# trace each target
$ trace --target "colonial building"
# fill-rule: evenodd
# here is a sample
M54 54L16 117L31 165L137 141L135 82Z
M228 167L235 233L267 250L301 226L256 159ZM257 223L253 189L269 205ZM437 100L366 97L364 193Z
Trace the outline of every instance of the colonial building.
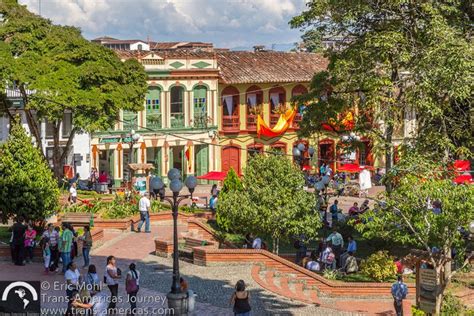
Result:
M211 144L216 142L218 118L218 80L219 72L215 54L208 52L194 52L178 50L156 52L122 51L117 52L122 59L135 58L144 66L148 76L148 90L144 102L144 110L137 113L125 111L121 113L119 121L113 130L94 133L92 140L92 166L111 175L117 184L130 179L128 163L153 163L155 174L165 176L172 167L182 170L183 177L187 174L203 174L220 168L216 155L216 151ZM141 135L136 143L131 143L133 131Z
M298 139L297 133L298 125L302 118L304 105L293 103L294 97L307 92L309 83L315 73L326 68L327 62L321 55L309 53L288 53L268 51L244 52L231 51L217 53L217 61L220 69L219 90L220 101L219 114L219 136L221 170L227 172L232 166L237 172L241 172L250 156L256 153L267 151L273 149L278 150L291 157L293 148L300 142L316 146L313 139L305 140ZM272 137L257 135L257 119L259 115L270 128L275 127L283 113L293 107L297 112L292 122L287 129L276 131ZM329 152L326 148L326 144L334 144L335 140L328 135L328 138L320 140L319 156L326 159L328 155L335 155L335 151ZM310 159L306 159L302 162L306 165L312 164ZM319 157L315 154L313 160Z
M89 177L90 167L90 136L86 133L75 133L69 153L64 162L66 168L65 172L71 176L74 173L78 173L82 179ZM52 156L53 158L53 124L43 119L39 124L40 130L42 149L46 156L51 167L53 166ZM25 114L23 110L24 106L23 101L19 90L14 88L5 90L7 98L13 106L8 111L13 115L19 115L24 128L29 134L29 128ZM64 113L59 134L60 147L64 147L68 139L73 127L72 122L72 113ZM0 143L6 141L9 135L10 123L9 116L5 113L0 113ZM34 91L27 91L27 93L34 93Z

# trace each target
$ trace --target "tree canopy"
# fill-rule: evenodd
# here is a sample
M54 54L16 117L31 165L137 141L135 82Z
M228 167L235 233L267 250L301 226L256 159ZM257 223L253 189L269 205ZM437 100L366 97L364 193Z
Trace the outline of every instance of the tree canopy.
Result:
M43 221L57 209L59 193L56 182L50 169L39 150L32 145L32 140L16 119L12 124L11 132L7 142L0 146L0 213L2 223L6 223L11 218L15 216L22 216L33 221Z
M278 241L287 240L295 236L305 235L307 239L315 238L321 225L321 221L314 209L315 204L314 195L303 190L305 180L300 170L288 159L279 155L257 155L251 159L245 169L241 187L233 184L232 189L219 196L217 213L219 224L225 223L226 229L241 233L252 233L257 236L270 236L274 242L274 251L278 253Z
M436 271L440 288L440 303L446 287L449 283L453 274L467 264L473 255L469 249L468 231L470 223L474 218L474 185L454 185L451 179L452 170L445 169L442 164L427 160L422 156L412 152L407 152L405 158L391 170L389 176L396 185L390 195L381 196L383 207L368 211L362 216L363 221L355 227L367 238L378 237L424 250L429 261ZM451 272L451 251L455 249L458 270ZM441 306L437 306L439 312Z
M368 0L358 1L320 1L314 0L307 3L307 10L292 19L291 26L305 29L309 38L311 34L322 34L326 36L343 39L338 48L325 51L329 62L328 69L315 75L311 84L310 93L302 98L312 104L308 107L301 126L302 135L310 135L323 129L322 124L334 119L337 127L343 118L340 114L349 111L357 111L355 130L371 138L379 147L374 149L385 153L386 167L390 170L393 160L393 140L405 138L406 142L435 159L447 160L457 155L471 155L474 142L472 135L472 94L474 82L472 72L474 64L472 38L472 9L468 9L467 1L456 0L448 1L407 1L401 0L379 1ZM416 118L413 134L403 134L404 119ZM335 128L335 132L345 133L344 128Z
M0 79L2 92L7 87L17 87L22 95L29 127L38 144L41 145L39 120L45 119L53 125L55 152L54 158L55 172L59 172L75 133L103 130L114 126L121 109L137 111L142 109L144 96L147 88L145 71L137 61L132 59L122 62L112 50L88 41L81 36L80 30L74 27L53 25L50 21L29 12L22 6L17 5L15 1L8 0L0 3L0 13L5 19L0 25L0 70ZM59 148L59 132L65 113L72 113L73 128L65 152L61 155ZM29 95L28 90L34 92Z

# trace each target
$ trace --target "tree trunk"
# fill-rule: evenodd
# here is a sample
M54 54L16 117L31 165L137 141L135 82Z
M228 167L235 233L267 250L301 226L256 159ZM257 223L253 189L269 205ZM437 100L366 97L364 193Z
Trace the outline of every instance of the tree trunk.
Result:
M392 169L393 165L394 156L393 153L393 146L392 142L393 138L393 132L394 128L392 122L388 122L386 128L386 135L385 139L386 145L385 160L386 173L387 173ZM389 180L386 183L386 190L389 194L392 190L392 184Z
M273 240L272 252L278 255L279 251L279 239L278 237L274 237Z
M61 159L62 155L60 151L59 137L60 125L60 121L55 121L53 125L53 168L54 176L59 180L62 174L62 168L63 160Z

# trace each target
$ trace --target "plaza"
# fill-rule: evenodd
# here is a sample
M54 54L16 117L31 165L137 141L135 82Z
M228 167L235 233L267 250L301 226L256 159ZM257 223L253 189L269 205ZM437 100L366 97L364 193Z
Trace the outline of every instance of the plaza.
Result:
M85 1L0 0L0 292L0 314L65 315L297 315L472 315L474 310L474 216L472 70L472 8L463 0L446 3L435 1L398 3L365 1L345 3L295 0L238 1Z

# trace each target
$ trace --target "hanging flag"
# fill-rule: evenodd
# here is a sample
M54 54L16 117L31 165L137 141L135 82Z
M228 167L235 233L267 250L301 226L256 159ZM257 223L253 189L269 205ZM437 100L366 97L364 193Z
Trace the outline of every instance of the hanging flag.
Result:
M190 159L191 153L191 147L189 146L185 152L186 159L188 164L188 171L191 171L191 166L192 168Z

